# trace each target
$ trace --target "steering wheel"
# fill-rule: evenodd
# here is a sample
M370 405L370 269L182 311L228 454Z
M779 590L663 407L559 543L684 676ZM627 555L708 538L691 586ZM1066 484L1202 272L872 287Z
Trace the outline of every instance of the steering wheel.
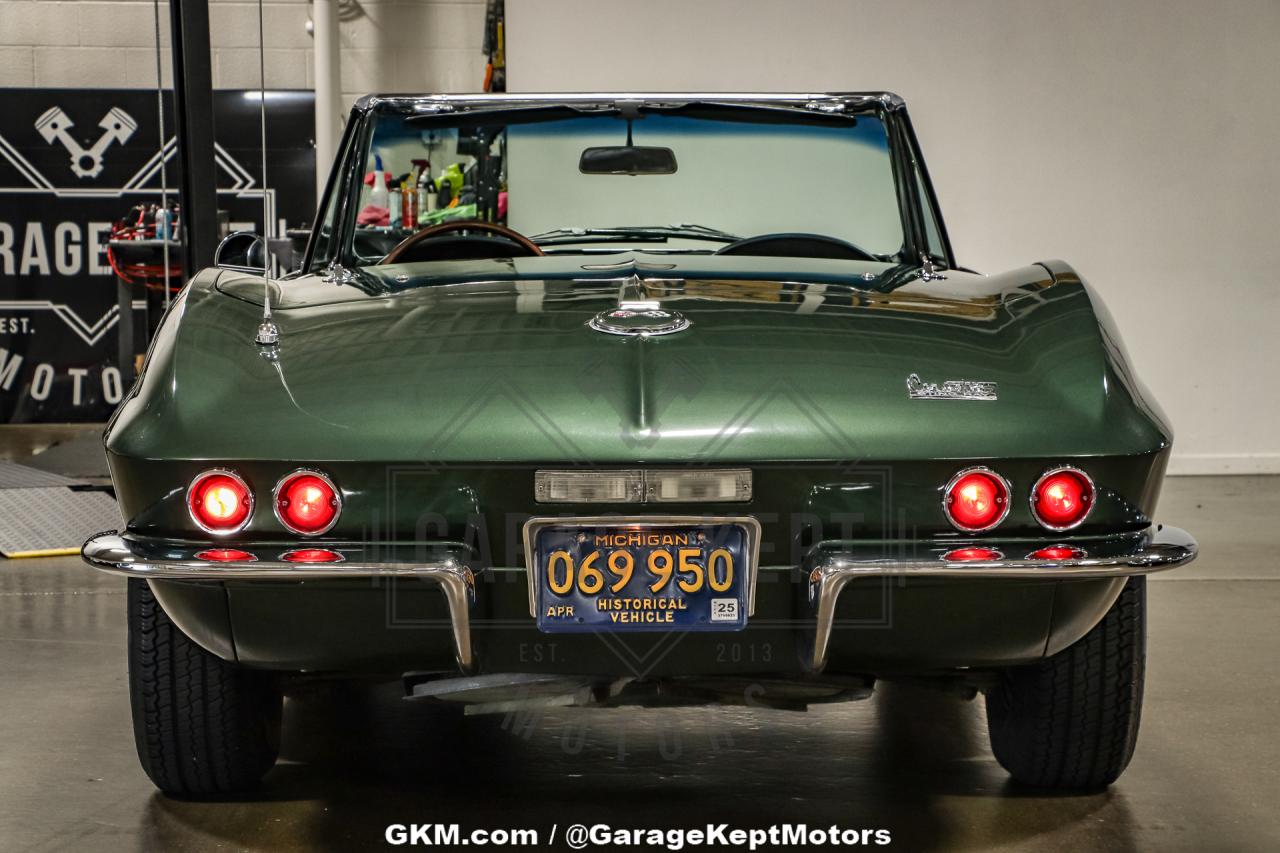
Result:
M378 264L382 265L399 263L418 246L426 241L459 231L475 231L484 232L511 242L524 249L531 256L543 256L544 252L528 238L516 231L503 225L477 220L455 220L426 228L411 235L394 247Z
M874 261L879 260L874 254L850 242L826 235L807 233L771 233L743 239L719 249L715 255L746 255L780 257L802 257Z

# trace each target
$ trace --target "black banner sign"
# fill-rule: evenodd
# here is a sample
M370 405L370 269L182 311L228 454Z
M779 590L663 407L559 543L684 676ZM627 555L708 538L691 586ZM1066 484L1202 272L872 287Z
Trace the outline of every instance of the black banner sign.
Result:
M179 177L171 99L165 99L166 143L161 147L155 91L140 90L0 89L0 422L69 422L106 420L132 380L132 366L116 364L118 327L117 280L104 251L113 223L123 218L134 205L160 203L162 160L171 199L176 199ZM314 95L310 92L267 91L267 205L271 222L264 228L258 91L214 91L218 207L228 212L233 229L283 235L286 221L292 227L311 220L315 210ZM146 301L140 288L134 294L135 353L144 349Z

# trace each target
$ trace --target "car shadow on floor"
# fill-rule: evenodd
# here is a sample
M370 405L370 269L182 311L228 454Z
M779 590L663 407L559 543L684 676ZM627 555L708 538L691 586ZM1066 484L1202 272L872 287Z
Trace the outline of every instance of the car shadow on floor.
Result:
M1115 791L1065 796L1023 789L1011 783L990 756L982 723L981 702L908 686L882 685L870 702L821 707L806 713L731 708L567 710L464 718L456 709L403 701L397 685L313 689L287 702L281 760L254 796L219 802L180 801L157 795L151 801L147 839L159 848L179 847L196 835L250 848L341 850L382 847L389 824L426 823L459 824L463 830L531 827L545 834L557 823L561 840L568 824L606 823L614 827L692 828L712 823L752 829L782 823L891 830L894 846L910 850L979 849L1022 843L1086 820L1104 826L1107 849L1131 850L1124 798Z

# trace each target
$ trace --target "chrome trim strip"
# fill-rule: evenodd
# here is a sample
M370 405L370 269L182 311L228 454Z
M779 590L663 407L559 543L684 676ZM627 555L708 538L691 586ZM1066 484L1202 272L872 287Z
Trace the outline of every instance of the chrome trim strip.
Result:
M507 104L611 104L621 101L639 101L645 103L684 103L690 101L709 101L751 104L788 104L817 110L821 103L841 103L845 108L881 106L891 110L899 108L905 103L899 95L884 91L850 92L676 92L634 92L514 93L404 95L373 93L360 97L354 106L363 109L382 102L411 104L426 112L452 112L460 108L498 109Z
M859 559L849 554L828 554L808 572L809 600L816 617L813 652L808 663L813 672L824 669L839 594L851 580L868 577L924 577L1041 579L1048 580L1128 577L1167 570L1189 563L1198 555L1198 545L1191 536L1179 528L1160 525L1133 550L1119 555L1081 558L1058 561L1025 559L965 562L946 562L936 558L911 560Z
M1097 490L1093 479L1083 470L1077 467L1069 465L1063 465L1046 470L1035 482L1029 494L1029 502L1031 515L1039 525L1048 530L1055 532L1064 532L1078 527L1088 518L1097 502ZM1042 519L1036 509L1036 500L1039 489L1045 480L1055 473L1070 472L1083 478L1089 489L1088 505L1083 515L1074 523L1067 525L1052 525Z
M635 527L642 528L679 526L740 525L745 528L747 539L746 547L749 554L747 601L747 617L754 616L761 533L761 525L755 518L748 516L733 517L711 516L654 516L533 517L528 520L523 527L523 536L530 615L537 620L537 598L534 577L533 545L537 532L549 526L610 527Z
M339 519L344 508L344 502L341 490L337 486L331 477L316 469L301 467L289 472L277 481L271 492L273 509L274 514L277 520L286 530L297 535L313 537L320 536L326 533L334 527ZM299 530L285 520L280 507L280 492L283 486L290 480L299 475L312 475L325 482L333 492L337 501L337 507L334 515L330 522L321 530L309 532Z
M472 669L474 662L470 633L470 609L475 597L475 575L470 567L450 554L435 562L379 562L345 558L341 563L290 563L278 559L240 562L212 562L195 559L194 552L208 549L203 545L183 552L186 556L175 558L148 555L128 539L112 532L95 535L82 547L82 558L91 566L107 573L149 580L309 580L370 577L411 577L435 581L440 585L448 605L457 661L464 672ZM282 553L301 548L321 547L309 542L294 546L271 546ZM340 545L323 547L342 553Z
M185 495L185 502L189 517L203 531L211 535L221 537L231 536L244 530L252 520L256 507L256 502L253 490L241 475L230 469L222 467L214 467L203 471L192 478ZM223 475L235 480L244 488L248 498L248 512L244 520L236 527L223 530L219 530L208 527L199 519L193 509L191 501L193 491L198 483L207 477L214 474Z

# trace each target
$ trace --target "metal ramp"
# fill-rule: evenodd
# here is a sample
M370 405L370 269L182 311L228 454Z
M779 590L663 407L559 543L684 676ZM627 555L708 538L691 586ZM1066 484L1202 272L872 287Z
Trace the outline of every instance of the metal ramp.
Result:
M0 554L8 558L77 554L84 541L97 532L121 527L123 522L114 498L107 491L65 476L10 462L0 461Z

